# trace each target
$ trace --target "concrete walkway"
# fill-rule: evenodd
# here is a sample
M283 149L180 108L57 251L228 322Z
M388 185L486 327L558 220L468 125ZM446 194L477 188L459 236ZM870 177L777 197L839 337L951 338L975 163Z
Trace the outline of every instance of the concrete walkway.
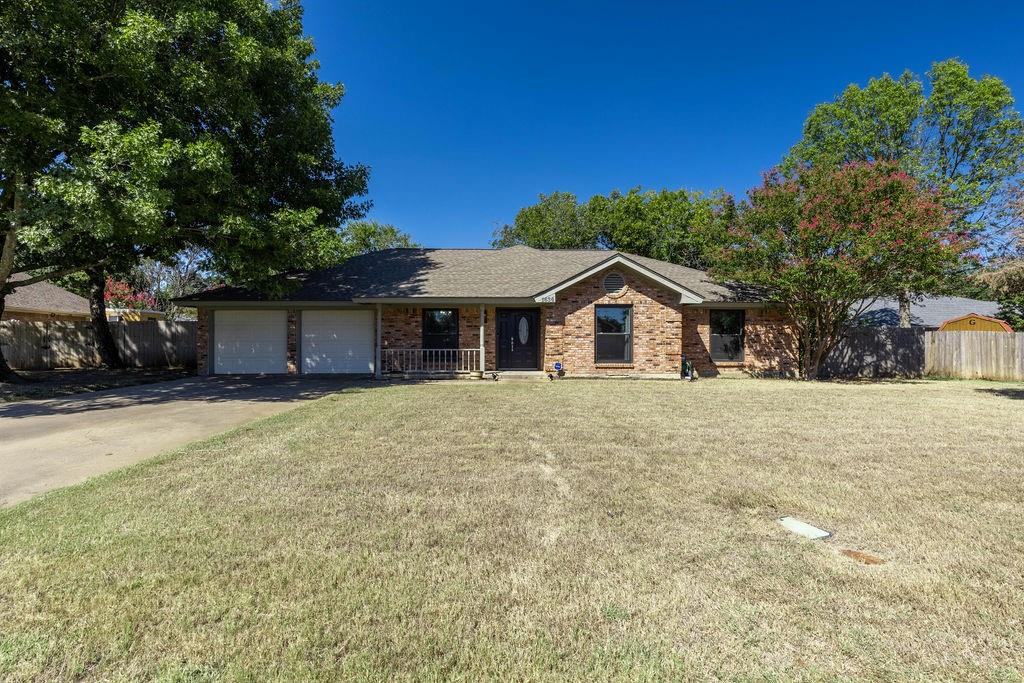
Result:
M184 444L230 429L260 417L286 411L304 400L314 399L352 385L354 381L331 378L234 377L194 378L89 393L57 399L0 404L0 506L8 506L45 491L82 481L89 477L131 464Z

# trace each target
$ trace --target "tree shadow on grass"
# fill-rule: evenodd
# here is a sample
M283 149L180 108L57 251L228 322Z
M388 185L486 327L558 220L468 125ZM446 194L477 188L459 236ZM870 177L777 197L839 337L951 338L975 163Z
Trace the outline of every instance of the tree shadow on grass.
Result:
M1013 400L1024 400L1024 388L978 388L976 391Z

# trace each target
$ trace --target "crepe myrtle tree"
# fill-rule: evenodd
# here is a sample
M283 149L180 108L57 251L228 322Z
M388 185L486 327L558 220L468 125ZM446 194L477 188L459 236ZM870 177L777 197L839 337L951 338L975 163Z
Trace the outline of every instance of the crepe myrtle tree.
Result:
M973 244L966 235L953 227L954 221L936 192L920 190L915 180L893 162L857 162L838 167L800 167L786 173L776 170L766 174L762 185L751 190L735 224L724 234L725 244L717 253L711 270L716 276L754 286L785 309L800 338L802 378L815 380L825 359L863 310L878 297L892 297L904 291L924 291L941 285L958 266Z

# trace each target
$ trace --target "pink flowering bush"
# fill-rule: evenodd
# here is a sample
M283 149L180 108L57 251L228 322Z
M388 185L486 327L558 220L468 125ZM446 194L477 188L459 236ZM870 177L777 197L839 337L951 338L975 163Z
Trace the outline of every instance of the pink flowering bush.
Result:
M128 283L108 278L105 287L105 299L107 307L140 310L147 310L156 308L156 299L147 292L135 292Z

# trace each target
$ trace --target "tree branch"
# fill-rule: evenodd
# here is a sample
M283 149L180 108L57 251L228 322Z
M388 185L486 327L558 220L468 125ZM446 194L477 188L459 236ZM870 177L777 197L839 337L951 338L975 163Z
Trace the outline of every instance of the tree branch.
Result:
M65 268L55 269L46 273L17 281L9 281L3 289L5 294L12 292L17 288L34 284L78 272L104 264L110 260L108 257L100 260Z

